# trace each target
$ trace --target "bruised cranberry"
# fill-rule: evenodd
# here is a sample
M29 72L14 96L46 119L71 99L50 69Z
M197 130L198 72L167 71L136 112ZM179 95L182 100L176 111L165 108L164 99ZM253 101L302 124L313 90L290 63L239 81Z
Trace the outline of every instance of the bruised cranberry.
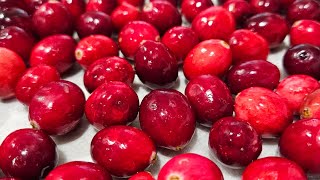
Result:
M110 81L121 81L129 85L133 83L135 73L131 64L126 60L122 58L115 56L111 56L113 57L108 57L102 58L96 61L89 66L84 75L84 84L87 90L90 92L94 91L96 88L105 82Z
M108 180L112 180L112 178L108 172L100 166L94 163L81 161L73 161L60 165L51 171L45 179L46 180L55 180L59 179L60 180L81 179Z
M116 7L111 14L111 20L114 28L119 31L129 22L138 20L140 17L140 10L136 7L127 3L122 3L122 4Z
M31 34L32 34L33 30L32 24L32 20L31 18L26 11L23 10L18 8L12 7L13 8L1 9L0 10L0 29L3 29L9 26L15 26L19 27L23 29L27 32Z
M117 1L115 0L88 0L87 3L86 7L86 11L101 11L109 15L111 14L113 10L117 7Z
M74 129L80 120L83 115L85 102L85 98L83 93L81 89L75 84L71 82L63 80L58 81L50 82L46 84L41 88L36 93L31 100L29 106L29 120L31 124L34 128L42 130L48 134L53 135L63 135L69 132Z
M181 11L182 15L184 15L187 20L191 23L196 16L202 11L214 5L212 1L210 0L183 0L181 4Z
M209 75L202 75L190 80L185 89L185 93L188 99L196 114L197 120L200 124L210 127L215 122L222 117L231 116L233 112L233 106L234 102L230 92L226 85L217 77Z
M117 0L119 6L120 5L124 3L127 3L137 7L142 7L144 3L144 0Z
M149 165L153 163L156 157L156 150L155 146L150 138L142 131L136 128L128 126L113 126L104 129L98 132L94 137L91 143L91 155L94 161L105 168L108 172L114 176L121 177L125 177L133 175L138 172L145 170Z
M277 13L280 9L280 5L279 0L250 0L250 4L251 4L255 13L255 14L265 12L272 12Z
M282 157L275 157L269 156L271 157L267 157L259 159L250 164L244 171L242 175L242 179L244 180L261 179L278 179L276 180L285 179L292 179L307 180L307 177L302 168L294 162Z
M22 0L25 2L26 6L27 10L28 8L27 12L32 15L41 5L49 1L50 0Z
M128 180L155 180L152 176L150 172L144 171L140 172L138 172L138 173L130 177Z
M316 118L320 119L320 110L319 106L320 102L320 89L317 89L306 96L303 102L300 107L300 117L301 119L308 118Z
M50 82L54 81L58 81L60 78L60 76L58 72L54 67L46 65L41 65L33 67L32 67L27 70L19 80L16 85L15 90L15 94L17 99L21 102L27 105L29 104L32 98L39 89L44 85Z
M249 18L252 14L253 16L253 9L251 5L250 5L248 1L244 0L227 0L223 5L223 7L229 11L233 16L234 17L237 24L237 25L241 27L247 18Z
M79 18L81 14L83 14L85 10L86 2L85 0L61 0L61 3L68 9L71 14L73 21L74 23Z
M44 178L50 170L54 168L58 159L56 149L56 145L52 139L42 131L31 129L21 129L13 132L8 135L2 143L0 149L0 166L5 175L23 179L39 179L40 177Z
M292 23L299 20L308 19L318 21L320 21L320 2L316 0L296 0L288 7L287 14L287 19Z
M223 175L221 171L217 165L214 162L207 158L203 156L197 154L189 153L184 153L186 154L181 154L176 156L171 159L161 168L159 173L158 176L158 180L179 179L202 179L202 178L222 180L223 179Z
M314 37L320 37L320 22L319 22L312 20L298 20L300 21L296 21L292 26L289 33L290 37L290 42L291 46L297 45L300 44L309 44L314 45L320 47L320 39Z

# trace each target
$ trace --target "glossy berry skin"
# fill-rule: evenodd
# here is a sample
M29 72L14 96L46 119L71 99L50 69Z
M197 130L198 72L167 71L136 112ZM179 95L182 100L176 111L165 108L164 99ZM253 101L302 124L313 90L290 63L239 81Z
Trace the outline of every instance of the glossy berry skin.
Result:
M296 75L292 75L287 77L280 82L275 91L278 94L282 97L285 98L289 107L294 114L298 114L301 106L306 96L316 90L320 88L320 85L318 81L312 77L307 75L298 74Z
M36 129L41 129L46 133L50 135L63 135L69 132L75 128L79 122L83 115L85 102L85 97L81 89L75 84L71 82L63 80L48 83L41 88L37 92L33 97L29 105L29 120L31 125Z
M27 12L22 9L14 7L10 8L0 9L0 29L3 29L9 26L17 26L25 30L26 32L31 33L33 32L32 21L31 17L29 16Z
M43 132L39 130L29 129L19 129L9 134L1 144L0 153L1 160L0 162L0 166L5 175L22 179L39 179L40 177L44 178L50 170L52 170L56 164L58 158L56 150L56 145L52 139L48 135Z
M308 118L316 118L320 119L320 110L319 106L320 98L320 89L317 89L306 96L303 102L300 107L300 117L301 119Z
M256 14L264 12L272 12L277 13L280 9L280 5L279 0L250 0L250 4L252 5L254 13Z
M250 164L244 171L242 175L242 179L244 180L261 179L272 179L277 180L288 179L292 179L307 180L307 177L302 168L297 164L296 163L285 158L279 157L275 157L269 156L271 157L267 157L259 159Z
M113 57L108 57L102 58L98 60L91 64L85 72L84 77L84 84L87 90L90 92L94 91L95 89L105 82L110 81L120 81L130 85L132 84L134 79L135 73L131 64L126 60L122 58L115 56L111 56Z
M283 133L279 141L279 146L281 155L295 162L301 166L306 172L313 174L318 174L320 171L320 163L319 158L320 150L320 146L317 142L319 138L320 134L320 119L302 119L290 125Z
M261 87L267 88L271 90L272 90L277 87L278 84L280 79L280 71L278 67L271 63L267 61L263 60L253 60L251 61L247 61L241 62L235 65L228 71L226 81L227 79L227 84L233 94L237 94L243 90L247 88L256 86Z
M22 76L26 69L26 66L21 57L13 51L5 48L0 47L0 96L0 100L6 99L10 98L14 96L14 90L17 83L20 77Z
M306 19L318 21L320 21L320 2L316 0L297 0L293 2L288 8L286 16L289 22L293 23L296 21Z
M236 96L235 101L235 117L247 122L251 124L260 135L265 138L276 137L280 135L289 124L293 121L291 112L284 99L280 96L274 92L268 89L260 87L252 87L242 91Z
M74 54L73 54L76 46L76 42L75 41L71 36L67 35L57 34L59 35L55 35L49 36L43 39L36 44L33 48L31 53L29 62L31 67L36 66L40 64L44 64L52 66L56 68L59 72L59 73L63 73L70 69L74 63L75 61Z
M288 49L285 54L283 58L283 62L284 68L288 74L304 74L309 75L319 80L320 78L320 71L319 73L320 65L320 48L309 44L299 44L301 45L296 45Z
M292 46L300 44L309 44L320 47L320 39L318 38L313 38L316 37L320 37L320 22L319 22L312 20L298 20L300 21L296 21L292 26L289 33L290 37L290 42L291 46Z
M143 43L138 50L134 58L135 64L135 69L136 73L141 81L143 83L150 88L165 87L169 88L173 86L178 76L178 64L175 58L169 50L163 43L149 40Z
M45 3L49 1L47 0L21 0L24 1L26 5L27 11L29 14L33 14L37 9L39 9L40 6Z
M110 38L106 36L102 35L91 35L80 40L77 45L74 53L77 61L81 66L85 69L95 61L101 58L111 56L116 56L119 54L119 50L117 44Z
M94 161L105 168L111 175L118 177L127 177L133 175L138 172L145 170L149 165L153 163L156 157L156 150L155 146L150 138L142 131L134 127L126 126L113 126L104 129L98 132L93 138L91 144L91 155ZM115 143L108 143L113 142Z
M236 23L234 18L232 14L228 11L222 7L217 6L213 6L204 10L196 16L192 22L192 28L196 33L198 36L200 40L217 39L228 40L230 36L235 29Z
M253 161L257 159L260 154L262 150L262 142L261 138L255 130L250 124L237 119L233 117L226 117L221 119L214 123L210 131L209 136L209 146L220 162L228 166L234 167L236 168L240 167L244 167L248 165Z
M241 27L248 17L249 18L252 14L253 16L253 9L251 5L250 5L248 1L244 0L227 0L223 5L223 7L229 11L233 16L237 24L237 25Z
M117 1L115 0L88 0L86 7L86 11L100 11L105 13L109 15L111 14L113 10L117 7Z
M184 15L188 22L192 23L193 19L202 11L214 5L212 1L210 0L183 0L181 4L181 14Z
M207 158L203 156L197 154L189 153L184 153L186 154L181 154L177 155L171 159L161 168L157 179L159 180L176 179L183 179L188 180L195 179L199 179L203 178L212 179L222 180L223 176L220 169L219 168L214 162Z
M140 16L140 12L139 8L127 3L122 3L122 4L117 6L113 11L110 16L111 16L111 20L114 28L118 31L120 31L125 25L131 21L134 21L139 20Z
M44 85L50 82L55 81L59 81L60 77L59 73L54 67L46 65L40 65L38 66L30 67L23 75L19 80L16 85L15 90L15 94L17 99L24 104L28 105L30 102L35 93Z
M96 129L100 130L106 127L117 125L125 125L131 123L136 117L138 113L139 107L139 100L137 95L133 89L128 85L122 82L116 81L109 81L99 86L89 97L86 103L85 108L85 114L88 120Z
M138 173L130 177L128 180L155 180L152 176L150 172L144 171L140 172L138 172Z
M289 27L287 21L281 16L277 14L273 13L266 12L264 13L260 13L255 15L251 17L246 21L245 28L257 33L263 37L267 40L270 48L274 48L280 46L286 36L289 32Z
M74 23L75 21L76 23L76 21L80 16L82 14L85 12L86 2L85 0L61 0L61 2L69 11L72 17Z
M144 3L144 0L117 0L119 6L120 5L124 3L127 3L132 5L136 7L142 7Z
M203 75L190 80L185 89L185 93L190 103L196 114L196 118L199 123L205 126L211 127L214 122L223 117L230 116L232 115L234 102L230 92L226 85L218 77L209 75Z
M24 1L22 0L23 1L9 0L2 0L0 3L0 9L3 9L15 7L22 9L26 11L26 5Z
M252 32L249 30L244 29L240 29L233 32L229 40L229 44L232 52L233 64L236 64L240 62L254 60L266 60L269 53L269 46L267 41L261 36L256 33Z
M181 150L188 144L192 137L194 133L196 125L196 121L194 113L187 99L183 94L178 91L171 89L158 89L152 91L146 96L144 98L140 106L139 116L139 120L140 124L142 130L148 134L157 146L162 147L173 150Z
M45 180L58 180L56 179L62 180L81 179L108 180L112 180L112 178L108 172L100 166L96 164L91 162L77 161L72 161L58 166L49 173Z
M194 47L187 55L184 61L183 66L183 70L184 74L187 79L192 79L198 76L208 74L217 76L221 76L228 70L231 65L232 60L232 56L230 47L225 41L216 39L206 40L201 42Z
M65 34L72 35L73 31L73 23L72 16L68 9L60 2L56 1L48 1L40 6L34 13L32 17L32 19L33 27L37 35L41 38L51 35L56 34Z

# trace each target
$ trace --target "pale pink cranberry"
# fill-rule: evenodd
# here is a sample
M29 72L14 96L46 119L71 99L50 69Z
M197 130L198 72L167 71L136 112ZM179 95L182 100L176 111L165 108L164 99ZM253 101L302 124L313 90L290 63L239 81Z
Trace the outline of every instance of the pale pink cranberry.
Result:
M31 15L38 9L39 9L40 6L45 3L49 1L47 0L22 0L25 2L27 10L27 12Z
M237 24L237 25L241 27L243 25L247 18L249 18L252 14L253 16L253 9L251 5L250 5L248 1L244 0L227 0L223 5L223 7L229 11L234 17Z
M136 7L142 7L144 4L144 0L117 0L119 6L120 5L124 3L127 3L132 5Z
M126 3L122 3L122 4L116 7L111 14L111 20L114 28L118 31L119 31L129 22L138 20L140 17L140 10L136 7L130 4Z
M309 44L314 45L320 47L320 38L314 38L316 37L320 37L320 22L319 22L312 20L298 20L300 21L296 21L292 26L289 33L290 37L290 42L291 46L293 46L299 44Z
M320 106L319 108L320 100L320 89L318 89L314 91L307 95L303 101L303 102L300 107L300 117L301 119L308 118L316 118L320 119Z
M299 20L308 19L318 21L320 21L320 2L316 0L295 0L288 8L286 16L288 20L292 23Z
M279 0L251 0L249 1L253 8L253 10L255 14L265 12L272 12L277 13L280 9L280 5Z
M150 138L142 131L136 128L128 126L113 126L104 129L100 131L96 134L92 140L91 145L91 155L94 161L105 168L111 175L118 177L127 177L135 174L138 172L143 171L156 160L156 149L154 144Z
M68 9L71 14L73 21L73 22L77 22L76 21L80 16L80 15L84 13L86 5L86 1L84 0L61 0L61 3Z
M33 33L33 29L32 20L30 16L29 16L27 12L19 8L14 7L10 8L0 9L0 29L3 29L9 26L15 26L19 27L23 29L27 32L31 34Z
M212 1L210 0L183 0L181 4L181 12L190 23L192 23L193 19L201 12L206 9L214 5Z
M63 135L69 132L74 129L78 124L84 113L85 97L81 89L75 84L71 82L63 80L58 81L50 82L41 87L35 94L31 100L29 106L29 120L31 125L36 129L40 129L50 135Z
M152 177L151 173L146 171L141 171L143 172L139 172L129 178L128 180L156 180Z
M115 0L88 0L87 3L86 7L86 11L101 11L109 15L111 14L113 10L117 7L117 1Z

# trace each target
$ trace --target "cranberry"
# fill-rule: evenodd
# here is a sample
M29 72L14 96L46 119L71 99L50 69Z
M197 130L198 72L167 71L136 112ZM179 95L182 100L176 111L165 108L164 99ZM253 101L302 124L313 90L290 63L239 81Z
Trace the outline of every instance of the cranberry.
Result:
M81 15L78 19L76 25L76 31L79 37L82 38L90 35L97 34L105 35L110 37L112 33L113 29L111 20L110 16L102 12L98 11L90 11Z
M320 120L320 110L319 106L320 102L320 89L317 89L306 96L303 102L300 107L300 115L301 119L308 118L319 118Z
M128 180L155 180L152 176L150 172L144 171L140 172L138 172L138 173L130 177Z
M313 20L320 21L320 2L316 0L295 0L288 8L287 15L287 19L292 23L299 20L308 19Z
M48 134L53 135L63 135L69 132L75 128L83 115L85 102L85 98L83 93L81 89L75 84L71 82L63 80L58 81L50 82L41 87L35 94L31 100L29 106L29 120L31 124L34 128L42 130Z
M287 10L288 8L295 0L279 0L280 5L281 9Z
M115 0L88 0L87 3L86 7L86 11L101 11L109 15L111 14L113 10L117 7L117 1Z
M105 82L110 81L121 81L129 85L133 83L135 73L131 64L126 60L122 58L115 56L111 56L113 57L108 57L102 58L96 61L89 66L85 73L83 78L86 89L90 92L94 91L96 88Z
M210 0L183 0L181 4L181 12L190 23L191 23L196 16L202 11L214 5L212 1Z
M189 153L184 153L186 154L181 154L176 156L171 159L161 168L159 173L158 176L158 180L179 179L201 179L205 177L205 178L210 179L223 179L223 175L221 171L217 165L214 162L207 158L203 156L197 154Z
M14 94L14 89L19 79L23 74L26 69L26 66L21 57L13 51L5 48L0 47L0 96L0 100L10 98L15 95Z
M223 7L229 11L234 17L237 24L237 25L241 27L247 18L249 18L253 13L253 9L251 5L250 5L248 1L244 0L227 0L223 5Z
M277 87L278 84L280 79L280 71L278 67L271 63L267 61L263 60L251 60L253 61L249 61L241 62L235 65L228 71L227 78L227 83L230 90L233 94L236 94L243 90L247 88L256 86L261 87L267 88L272 90Z
M244 171L242 175L242 179L244 180L261 179L292 179L307 180L307 177L302 168L292 161L289 160L285 158L279 157L275 157L269 156L271 157L267 157L259 159L250 164Z
M189 52L184 61L183 66L183 70L184 74L187 79L192 79L198 76L206 74L221 76L228 70L231 65L232 60L232 56L230 47L225 41L221 40L213 39L209 39L211 40L206 40L198 44Z
M120 5L124 3L127 3L137 7L142 7L144 3L144 0L117 0L119 6Z
M47 135L41 131L32 129L21 129L13 132L9 134L1 144L0 153L0 166L3 172L8 176L12 176L17 178L26 179L39 179L40 177L44 178L49 171L54 168L58 159L56 149L56 145L52 139Z
M71 68L75 61L74 54L73 54L76 46L76 42L75 41L71 36L67 35L57 34L59 35L52 35L45 38L40 41L34 46L30 56L30 66L36 66L40 64L44 64L54 66L60 73L64 73L65 72Z
M142 83L146 84L149 88L166 87L172 87L174 84L178 76L178 66L177 61L175 58L166 46L160 42L150 40L146 40L140 47L136 53L134 58L135 64L135 69L138 76Z
M226 85L218 78L214 76L208 75L203 75L190 80L186 87L185 92L186 95L197 116L197 121L201 124L209 127L220 118L232 115L234 102L230 92Z
M318 81L312 77L307 75L293 75L287 77L280 82L275 91L278 94L282 97L286 99L287 102L289 107L294 114L298 114L301 106L306 96L314 91L319 88L320 88L320 85Z
M29 104L32 98L37 91L44 85L50 82L54 81L58 81L60 78L60 76L57 70L53 67L46 65L41 65L33 67L32 67L27 70L19 80L16 85L15 90L15 94L17 99L21 102L27 105Z
M32 15L41 5L49 1L50 0L22 0L25 2L27 10L28 13Z
M154 0L150 0L150 2L159 1L166 1L170 3L174 6L177 7L178 5L178 1L179 1L180 4L180 1L179 0Z
M265 12L272 12L277 13L280 9L280 5L279 0L250 0L250 4L251 4L255 13L255 14Z
M119 53L118 47L116 43L110 38L106 36L102 35L91 35L80 40L77 45L75 51L75 56L78 63L85 69L95 61L101 58L111 56L117 56Z
M6 178L0 178L0 180L21 180L17 178L8 177Z
M214 123L210 131L209 136L209 145L211 149L220 161L224 164L228 166L238 167L242 167L246 166L256 159L257 159L260 154L262 150L262 142L261 138L256 131L251 125L236 118L232 117L226 117L221 119Z
M149 165L153 163L156 157L156 149L151 139L142 131L136 128L128 126L113 126L104 129L98 132L94 137L91 143L91 153L92 157L95 161L106 169L111 174L118 177L125 177L133 175L138 172L142 171L148 167Z
M266 60L268 56L269 52L269 47L268 43L263 37L258 34L245 29L241 29L233 32L229 40L230 47L232 52L233 64L236 64L240 62L254 60Z
M288 49L285 54L283 58L283 62L284 68L288 74L304 74L309 75L317 79L320 79L320 48L309 44L299 44L301 45L296 45Z
M318 142L320 135L320 119L302 119L290 125L283 133L279 141L280 153L284 156L300 165L306 172L320 174L320 162L319 158L320 152L320 146Z
M84 0L61 0L61 3L68 9L71 14L73 21L73 22L77 22L76 21L80 16L80 15L84 13L86 5L86 1Z
M296 21L292 26L290 30L290 42L292 46L299 44L309 44L314 45L320 47L320 39L314 37L320 37L320 22L319 22L312 20L298 20L300 21Z
M292 121L292 114L284 99L280 96L274 92L268 89L260 87L252 87L242 91L236 96L235 101L235 117L250 123L255 129L259 134L266 138L279 136L284 130Z
M116 29L119 31L129 22L138 20L140 17L140 12L138 8L134 6L127 3L123 3L120 5L116 7L111 14L111 20L114 27Z
M230 36L235 29L236 24L233 15L228 11L222 7L217 6L213 6L204 10L196 16L192 22L192 28L196 33L199 36L200 40L215 39L217 39L228 40Z
M31 34L32 34L33 30L32 24L32 20L31 18L26 11L23 10L18 8L13 7L11 8L3 9L2 11L0 8L0 29L3 29L9 26L17 26L23 29L27 32Z
M112 178L108 172L100 166L94 163L81 161L73 161L61 165L52 170L45 179L46 180L55 180L59 179L60 180L81 179L108 180L112 180Z
M159 33L156 28L152 25L146 22L142 21L131 21L123 27L119 33L118 37L118 41L120 49L124 56L130 59L134 59L133 58L140 46L144 41L151 40L157 41L161 39Z
M1 0L0 3L0 9L3 9L15 7L22 9L25 11L27 10L26 7L26 5L24 1L22 0L23 1L19 0L21 1L13 0Z

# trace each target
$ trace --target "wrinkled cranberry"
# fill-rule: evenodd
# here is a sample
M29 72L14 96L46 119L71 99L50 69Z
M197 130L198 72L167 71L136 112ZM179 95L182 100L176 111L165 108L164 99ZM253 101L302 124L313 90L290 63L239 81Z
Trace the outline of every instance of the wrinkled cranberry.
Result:
M181 11L182 15L184 15L187 20L191 23L196 16L202 11L214 5L212 1L210 0L183 0L181 4Z
M300 107L300 117L301 119L308 118L316 118L320 119L320 110L319 106L320 102L320 89L317 89L306 96L303 102Z
M69 11L72 17L74 23L79 18L81 14L83 14L85 10L86 2L85 0L61 0L61 2Z
M135 21L140 19L140 10L136 7L127 3L122 3L122 4L116 7L113 11L111 15L111 17L112 23L115 29L119 31L128 23L131 21Z
M287 18L291 23L295 23L293 22L304 19L308 19L318 21L320 21L320 2L316 0L296 0L288 7L287 14Z
M31 34L32 34L33 31L32 20L31 18L26 11L23 10L15 7L10 8L4 9L2 11L0 8L0 29L3 29L9 26L17 26L23 29L27 32Z
M88 0L86 7L86 11L101 11L109 15L111 14L113 10L117 7L117 1L115 0Z
M237 24L237 25L241 27L247 18L249 18L252 14L253 16L253 9L251 5L250 5L248 1L244 0L227 0L223 5L223 7L229 11L234 17Z
M258 14L256 13L268 12L272 12L277 13L280 9L280 5L279 0L251 0L249 1L252 6L255 13Z
M320 38L314 38L316 37L320 37L320 22L319 22L312 20L298 20L300 21L296 21L292 26L289 33L291 47L292 46L300 44L309 44L314 45L320 47Z

